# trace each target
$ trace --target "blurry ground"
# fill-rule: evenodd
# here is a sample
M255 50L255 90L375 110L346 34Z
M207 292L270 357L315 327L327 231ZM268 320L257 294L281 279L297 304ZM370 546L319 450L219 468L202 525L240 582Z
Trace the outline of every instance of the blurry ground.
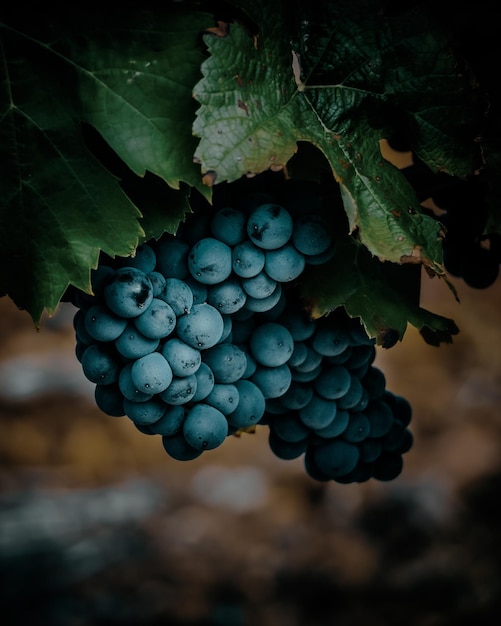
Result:
M29 318L4 297L0 299L0 619L2 626L332 626L485 626L500 623L501 599L501 283L481 292L458 285L462 303L458 305L440 281L424 279L422 307L455 319L461 331L451 346L428 347L412 327L399 345L378 355L376 364L384 371L389 389L408 398L414 407L412 450L405 455L404 472L393 482L356 485L318 484L306 476L301 461L280 461L268 449L265 427L253 435L229 438L221 447L185 464L171 460L163 452L159 438L141 435L126 418L112 418L99 413L92 401L93 386L85 380L75 357L71 306L65 306L36 333Z

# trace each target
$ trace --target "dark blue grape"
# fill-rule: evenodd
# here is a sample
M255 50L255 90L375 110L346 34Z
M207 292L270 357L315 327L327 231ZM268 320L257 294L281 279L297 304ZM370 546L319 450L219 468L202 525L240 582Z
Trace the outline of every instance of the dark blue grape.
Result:
M81 362L84 375L91 382L102 385L108 385L118 381L121 365L116 353L110 350L107 344L94 344L87 347L82 355Z
M162 441L163 447L167 454L174 459L180 461L187 461L194 460L202 454L203 450L194 448L188 444L182 432L175 433L177 434L162 437Z
M298 458L306 452L307 446L307 439L296 442L291 442L281 439L274 431L270 430L268 440L269 446L274 455L283 460L292 460Z
M106 283L104 287L104 296L106 303L111 310L117 315L124 318L132 318L137 316L147 309L153 298L153 287L151 282L147 275L139 269L132 267L124 267L116 270L111 278Z
M239 401L236 409L228 415L228 420L231 425L237 428L248 428L257 424L263 416L266 408L266 402L262 391L252 382L248 380L239 380L234 383L239 395Z
M213 373L216 383L233 383L241 378L247 366L247 358L245 352L237 346L231 343L221 343L203 352L203 360L210 368Z
M285 208L276 204L270 203L259 206L252 211L247 222L247 231L248 235L254 244L259 247L267 250L280 248L288 242L292 235L293 229L293 222L291 216Z
M206 403L201 402L195 405L188 410L183 425L183 434L188 444L194 448L202 451L213 449L221 445L228 435L228 423L226 418L222 412Z

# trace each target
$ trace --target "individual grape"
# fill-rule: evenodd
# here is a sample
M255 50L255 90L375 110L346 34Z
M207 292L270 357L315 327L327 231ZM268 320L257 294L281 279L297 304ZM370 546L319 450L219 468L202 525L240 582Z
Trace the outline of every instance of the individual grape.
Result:
M96 343L96 340L91 336L87 330L86 326L85 321L86 314L88 309L78 309L75 314L73 320L73 325L77 342L78 342L86 346Z
M308 354L308 349L305 343L296 341L294 343L294 348L292 354L289 359L288 364L293 370L305 362Z
M238 391L239 401L236 407L232 412L228 414L228 420L231 425L238 429L254 426L259 422L265 413L266 403L263 393L256 384L249 380L242 379L235 382L234 385Z
M223 331L221 337L219 341L220 343L227 342L231 342L232 335L233 321L231 315L227 314L222 314L223 322Z
M335 356L341 354L348 346L350 341L348 331L342 326L337 324L335 325L326 325L316 330L312 339L312 347L320 354L326 356Z
M204 284L209 285L220 283L227 279L231 273L232 269L232 252L230 247L221 241L211 237L206 237L195 244L191 249L188 256L188 267L191 274L195 279Z
M337 248L335 242L332 242L328 249L324 252L316 255L305 255L305 261L306 265L317 266L324 265L333 258L336 252Z
M332 439L342 434L348 427L350 420L350 413L349 411L337 409L334 419L326 426L314 429L317 436L323 439Z
M296 382L305 383L312 382L316 380L320 374L323 368L321 363L317 366L312 369L310 368L306 371L302 371L298 368L290 368L292 381Z
M379 439L367 438L360 442L359 446L360 456L360 461L367 463L372 463L378 459L381 454L382 450L382 445Z
M118 259L119 266L124 266L137 268L146 274L153 272L156 266L156 255L152 247L148 244L145 243L137 247L135 254L136 255Z
M182 377L178 377L174 376L169 386L162 392L160 394L161 399L168 404L175 405L186 404L192 400L197 390L197 378L194 374Z
M395 418L405 426L408 426L412 417L412 407L409 401L401 395L395 394L385 389L382 399L391 409Z
M126 359L138 359L154 351L158 348L160 341L157 339L144 336L137 328L134 322L129 322L121 335L115 340L114 344L118 352Z
M187 277L189 273L187 263L190 246L184 241L173 235L164 235L164 237L158 241L156 249L157 261L156 270L162 274L166 278L177 278L183 280Z
M390 431L383 436L380 440L384 451L393 452L402 454L408 451L412 444L412 436L410 432L402 423L395 419L390 430Z
M382 400L378 399L370 402L365 412L370 424L370 436L374 438L379 438L385 436L391 429L394 422L394 418L392 410L388 404Z
M375 346L371 345L358 345L354 346L351 346L350 356L344 363L345 366L351 370L359 370L364 367L372 364L376 356Z
M249 240L246 240L235 246L232 251L232 269L235 274L242 278L250 278L256 276L264 269L265 261L265 252L260 248L259 248Z
M360 483L366 481L373 476L373 463L366 463L359 461L355 468L350 472L342 476L337 477L336 481L343 484L348 484L356 482Z
M286 244L291 237L293 229L293 221L290 215L286 209L278 204L269 203L260 206L253 210L248 219L247 224L247 232L249 237L254 244L259 247L268 250L279 248Z
M231 383L215 383L210 393L205 397L204 402L216 408L226 416L232 413L237 407L239 403L239 393L237 387Z
M187 461L194 460L202 454L203 450L197 449L189 445L185 438L183 433L180 432L173 435L162 437L162 441L163 447L167 454L174 459L180 461Z
M89 308L85 314L84 320L85 328L88 333L93 340L103 342L113 341L118 338L127 326L127 319L114 314L105 304L96 303Z
M266 298L273 294L277 286L277 281L273 280L265 271L261 271L260 273L250 278L243 278L241 284L243 289L247 294L249 296L256 299L261 299Z
M104 385L96 384L94 392L95 401L98 408L106 414L115 417L120 417L125 415L123 404L124 397L118 385L118 381L116 383Z
M343 410L353 410L362 400L364 393L364 389L362 384L360 380L357 376L351 376L350 384L348 389L345 394L338 399L337 402L338 407Z
M260 318L264 321L279 321L287 305L286 290L281 288L280 291L280 296L278 300L272 307L265 311L261 312ZM281 287L280 283L277 283L277 287L279 286Z
M264 271L273 279L278 282L286 283L297 279L302 274L305 267L305 257L291 244L286 244L280 248L266 251Z
M376 461L374 462L373 475L375 479L382 481L390 481L395 479L401 474L403 467L403 460L401 455L395 453L383 451Z
M153 297L157 299L162 292L165 286L166 277L158 271L153 271L147 274L147 275L152 285L153 291Z
M170 366L173 373L176 377L183 377L195 374L202 362L202 357L200 351L194 348L178 338L174 337L164 342L161 348L161 353Z
M201 350L211 348L219 342L222 336L224 329L224 321L222 316L217 309L207 303L200 303L192 307L190 313L180 316L177 321L177 333L178 337L191 346Z
M152 424L160 419L166 410L166 405L158 398L152 398L144 402L134 402L126 398L124 400L124 410L127 416L135 423L141 425L148 425Z
M352 377L347 369L341 365L330 365L323 368L320 374L313 382L315 390L319 395L326 399L332 400L342 398L349 391L352 380Z
M325 253L329 248L332 242L332 237L330 236L327 222L321 215L313 213L308 213L301 216L294 221L292 236L292 242L298 251L304 255L313 256Z
M293 380L289 388L280 398L280 400L284 407L291 410L297 410L306 406L313 396L313 389L310 384L300 383Z
M371 427L370 421L364 413L351 413L349 423L342 436L344 440L354 443L357 443L362 441L369 436Z
M170 305L162 299L154 297L149 306L142 314L134 318L134 324L138 331L145 337L155 340L166 338L174 331L176 324L176 313Z
M246 228L246 217L243 212L231 207L226 207L217 210L213 216L210 223L210 229L213 237L231 247L233 247L242 242L247 237Z
M292 377L290 369L286 364L276 367L270 367L258 365L251 379L261 390L266 399L279 397L285 393L289 387L292 381Z
M146 274L137 268L131 267L123 267L116 270L111 279L106 282L103 292L107 306L119 317L132 318L141 314L150 304L153 297L153 287L150 280Z
M234 313L241 309L245 304L247 298L247 294L244 290L240 281L236 278L231 277L221 283L211 286L208 290L206 301L223 314L229 315Z
M247 365L247 360L246 353L236 345L231 343L220 343L204 351L203 356L203 360L210 368L213 373L216 383L234 383L242 377Z
M118 381L121 366L116 354L108 346L108 344L92 344L86 348L82 355L81 364L85 377L91 382L102 385L107 385Z
M323 361L327 365L345 365L347 361L349 361L353 349L353 345L348 345L342 352L336 355L332 356L324 356Z
M362 382L371 399L377 399L383 396L386 386L386 379L384 374L381 369L373 365L362 378Z
M187 413L183 425L183 434L188 444L194 448L200 450L208 450L213 449L221 445L228 435L228 423L224 414L216 408L205 403L201 402L191 407Z
M213 373L209 366L203 360L195 373L197 383L196 392L192 398L192 402L198 402L206 397L210 393L214 386L215 382Z
M169 304L177 316L190 313L194 301L193 292L187 283L183 280L169 276L166 280L165 286L159 298Z
M311 429L304 424L300 419L296 411L288 411L282 414L274 416L269 425L271 431L275 433L281 440L291 443L295 443L303 441L309 437Z
M208 286L201 283L196 280L193 276L189 275L183 280L190 288L192 292L193 299L192 304L196 304L203 303L207 301L208 291Z
M305 373L317 371L321 364L323 359L322 355L313 349L308 345L306 345L306 356L304 360L298 365L294 366L293 370L294 372Z
M332 478L320 470L316 463L314 456L315 452L315 446L307 446L305 451L304 458L304 465L306 473L310 477L314 480L320 482L327 482L333 479Z
M147 392L139 390L134 384L132 380L132 373L131 373L133 362L129 362L123 366L119 374L118 383L119 388L124 397L133 402L143 402L153 398L153 392Z
M274 431L270 430L268 438L268 443L271 450L277 458L284 460L292 460L298 458L307 451L307 439L296 442L291 442L281 439Z
M159 420L149 425L149 428L152 434L158 434L164 436L171 436L181 431L185 415L185 405L167 405L166 403L164 412Z
M299 417L303 423L311 429L318 429L323 428L329 425L335 417L337 410L337 405L335 401L331 400L327 400L314 393L308 403L298 411Z
M266 312L270 310L278 304L282 295L282 291L281 284L277 282L275 290L268 296L260 298L256 298L251 296L248 296L245 304L243 308L244 308L255 313L261 313Z
M256 327L252 332L249 338L249 348L250 352L258 364L270 367L276 367L285 364L289 359L292 354L294 347L294 341L289 331L283 326L276 322L267 322Z
M173 377L173 370L168 360L160 352L153 352L134 361L131 368L131 379L133 384L137 389L146 393L158 394L168 388L172 381Z
M330 478L335 480L353 471L359 462L360 454L358 446L352 443L335 438L320 445L315 445L312 449L313 463L320 473Z
M354 406L349 409L354 412L365 412L369 404L370 400L369 395L366 389L362 385L362 391L361 396L358 402ZM338 408L341 408L341 404L338 400Z
M247 364L241 378L243 379L247 379L252 377L257 368L257 363L253 356L249 353L245 352Z
M87 344L81 341L77 338L76 340L75 349L75 355L79 363L81 364L82 357L87 347L92 344Z

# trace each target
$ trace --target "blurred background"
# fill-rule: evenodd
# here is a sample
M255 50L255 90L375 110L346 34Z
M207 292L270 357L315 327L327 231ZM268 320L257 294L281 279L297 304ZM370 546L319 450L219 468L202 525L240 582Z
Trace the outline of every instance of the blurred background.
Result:
M94 405L92 388L74 355L73 306L64 303L52 318L45 317L38 333L27 313L19 311L7 297L0 298L0 617L3 626L138 626L331 626L379 625L460 626L499 624L501 610L501 281L480 292L457 282L459 305L443 282L423 276L422 307L454 319L461 330L450 346L430 347L411 326L401 343L386 351L379 349L375 364L385 373L388 389L407 398L413 406L414 447L404 456L404 472L395 481L354 484L318 483L306 476L301 459L287 462L274 457L268 446L266 426L254 433L227 439L221 447L185 464L168 458L159 438L142 435L127 418L104 416Z

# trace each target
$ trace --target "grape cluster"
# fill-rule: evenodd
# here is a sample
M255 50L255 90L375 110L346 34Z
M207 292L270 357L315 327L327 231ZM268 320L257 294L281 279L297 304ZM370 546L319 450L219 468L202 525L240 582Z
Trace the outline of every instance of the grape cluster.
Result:
M291 374L291 383L283 394L267 401L267 422L269 426L269 446L277 456L284 459L292 459L304 454L306 470L310 476L318 480L334 480L338 482L363 482L372 477L382 480L394 479L403 469L402 455L412 447L413 437L408 428L412 413L409 401L387 390L384 373L373 364L376 354L374 341L369 338L360 322L347 316L343 309L338 309L328 317L313 321L299 306L289 310L281 321L294 338L294 350L288 364Z
M295 287L307 264L320 264L333 257L336 246L330 225L319 211L287 209L267 194L250 194L236 206L214 206L190 215L175 234L141 244L132 258L110 258L103 255L97 269L92 272L93 296L78 291L70 298L77 307L74 322L77 355L85 376L95 384L95 403L106 414L117 417L127 416L143 434L160 435L166 454L178 460L187 461L221 445L229 435L268 424L270 448L280 458L295 458L304 453L306 470L315 480L363 481L373 476L384 481L395 477L402 468L401 455L410 448L412 439L407 428L411 415L409 404L386 390L384 376L372 364L376 349L360 323L350 318L341 310L314 322L300 306Z

